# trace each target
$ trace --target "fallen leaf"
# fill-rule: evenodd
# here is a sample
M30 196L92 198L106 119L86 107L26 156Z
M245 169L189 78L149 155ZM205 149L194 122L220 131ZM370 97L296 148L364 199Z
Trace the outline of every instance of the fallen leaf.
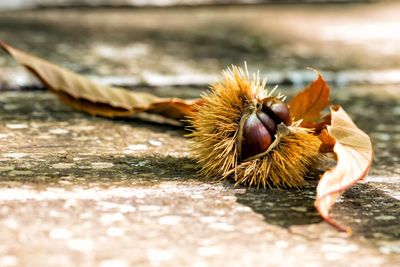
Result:
M305 128L311 128L315 131L313 132L318 135L319 134L326 128L326 126L330 124L331 120L331 115L329 112L328 114L324 114L320 119L312 122L306 122L302 121L301 126Z
M321 111L327 107L329 103L329 98L330 90L326 82L323 78L319 72L315 71L317 74L317 78L307 87L293 98L289 103L289 107L292 118L298 119L302 119L302 126L305 127L316 128L316 124L321 118Z
M351 229L338 223L329 216L329 212L337 199L343 192L357 182L365 177L373 161L373 147L369 136L357 127L345 111L339 106L332 106L331 109L332 118L331 125L327 127L327 131L323 131L320 138L323 143L329 147L333 145L333 150L337 157L337 165L332 169L325 172L320 181L317 188L317 195L315 205L321 216L329 223L341 231L351 232Z
M325 153L335 152L333 150L333 149L336 142L335 138L334 138L328 133L327 129L323 129L321 133L319 135L319 139L320 139L322 143L320 147L320 152Z
M134 92L121 88L99 85L77 74L60 67L47 61L17 49L1 41L0 42L0 47L10 54L16 61L25 67L39 79L50 91L54 93L65 103L78 110L86 112L93 115L97 115L107 117L123 117L132 115L139 112L146 112L159 114L172 119L180 120L191 114L193 105L200 100L186 100L175 98L160 98L151 94L138 92Z

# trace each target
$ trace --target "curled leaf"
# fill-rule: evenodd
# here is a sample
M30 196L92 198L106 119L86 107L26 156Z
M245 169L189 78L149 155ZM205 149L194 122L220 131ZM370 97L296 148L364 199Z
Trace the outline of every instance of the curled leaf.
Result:
M186 100L175 98L160 98L151 94L138 92L134 92L121 88L99 85L77 74L62 68L43 59L39 58L17 49L1 41L0 42L0 47L10 54L16 61L25 67L39 79L49 90L57 95L62 101L76 109L95 115L107 117L120 117L129 116L139 112L145 112L156 113L172 119L180 120L192 113L192 105L199 100Z
M326 82L322 76L319 72L315 71L317 74L317 78L307 87L293 98L289 103L290 112L292 117L296 119L302 119L302 123L301 126L311 128L321 128L321 126L318 126L318 122L321 118L321 111L327 107L329 103L329 98L330 90ZM326 120L322 119L322 124L325 125Z
M320 181L317 188L317 197L315 203L316 208L322 217L329 223L342 231L351 232L351 229L341 225L329 217L329 213L337 198L347 189L357 182L365 177L373 161L373 147L369 136L358 128L344 110L339 106L333 106L331 109L332 118L331 125L327 127L327 131L323 131L320 138L324 145L328 147L332 147L337 157L337 165L332 169L325 172Z
M321 141L320 152L325 153L333 152L333 149L336 142L335 138L334 138L330 135L326 129L323 129L319 136L319 138Z

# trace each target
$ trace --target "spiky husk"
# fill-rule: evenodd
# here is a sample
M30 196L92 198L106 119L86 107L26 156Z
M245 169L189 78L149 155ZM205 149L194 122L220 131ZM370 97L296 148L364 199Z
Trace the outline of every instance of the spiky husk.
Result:
M195 107L195 111L190 119L194 131L188 136L192 137L192 152L199 164L201 173L208 177L215 177L219 179L225 179L232 178L237 184L257 185L255 186L300 187L304 182L304 178L312 165L318 160L320 141L310 130L299 127L296 123L289 127L289 134L282 136L279 142L267 155L250 161L240 162L237 150L237 143L240 120L245 112L254 105L256 101L272 95L264 89L266 82L260 82L257 74L250 80L247 69L243 70L235 66L223 72L224 79L212 85L211 90L208 94L203 95L203 102ZM278 99L283 97L279 94Z

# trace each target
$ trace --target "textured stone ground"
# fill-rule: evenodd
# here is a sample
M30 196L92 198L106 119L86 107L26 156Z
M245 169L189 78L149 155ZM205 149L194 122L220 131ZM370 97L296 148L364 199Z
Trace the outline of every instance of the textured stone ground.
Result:
M400 260L400 231L398 223L400 216L400 166L398 157L400 133L399 125L386 126L400 119L398 107L393 107L393 99L377 98L374 106L369 105L369 113L382 114L372 120L363 111L371 96L353 96L343 103L374 139L377 157L375 164L366 182L359 184L347 192L334 209L335 217L354 228L354 236L348 238L336 232L322 222L313 207L315 187L312 183L303 190L256 189L234 188L231 184L208 181L196 174L195 166L188 152L188 141L183 137L184 131L168 126L143 123L137 120L111 120L92 117L70 110L49 93L2 92L0 116L1 120L0 152L0 263L4 266L125 266L133 265L166 266L259 266L267 264L271 266L327 266L333 263L337 266L391 266ZM390 116L394 117L387 121L381 120Z
M334 266L398 266L400 259L400 90L398 85L363 85L333 86L333 102L341 103L360 127L372 137L375 147L376 160L366 180L347 191L334 208L334 217L353 228L352 238L337 232L323 222L314 209L315 185L312 181L302 190L259 189L238 187L226 182L209 181L198 175L189 151L189 145L183 129L158 123L150 123L136 118L113 120L93 117L76 112L60 103L54 95L42 90L32 91L33 86L20 88L18 81L23 72L3 53L0 59L1 72L0 115L0 266ZM10 42L85 74L101 76L111 79L117 75L145 72L177 75L179 69L182 78L197 72L215 75L225 63L236 63L248 58L266 74L269 69L286 69L290 64L277 56L276 64L268 65L255 47L245 49L229 27L240 9L232 9L223 16L213 11L192 11L171 9L162 13L165 28L159 23L151 10L75 13L71 11L48 11L39 17L36 12L0 14L0 34ZM204 88L192 87L159 86L134 88L164 95L191 97L198 96ZM299 67L313 62L317 66L329 66L330 61L316 52L315 56L299 59L280 46L270 46L280 55L293 56ZM227 22L218 28L204 33L185 28L181 21L193 21L206 28L218 18ZM377 60L372 56L364 59L371 70L398 68L394 61ZM131 38L136 38L146 47L153 47L146 55L130 58ZM326 45L339 51L336 57L347 62L347 52L337 48L337 44L326 41ZM246 10L243 16L254 19L251 25L255 28L258 9ZM109 58L97 54L95 47L106 43ZM290 47L300 40L294 35L286 44ZM322 9L325 15L334 17L332 8ZM281 87L290 97L294 92L293 88ZM367 47L360 45L359 54L366 56ZM361 69L359 61L354 60L352 68ZM346 64L342 62L336 68L346 70ZM76 34L79 24L85 34ZM134 22L121 23L129 16ZM221 32L226 32L228 37L219 37ZM23 85L29 85L32 80L24 80ZM381 55L383 59L390 59L390 55ZM156 56L170 61L159 60L158 66ZM308 13L307 9L293 12ZM302 45L312 42L308 38ZM204 51L196 56L196 51Z

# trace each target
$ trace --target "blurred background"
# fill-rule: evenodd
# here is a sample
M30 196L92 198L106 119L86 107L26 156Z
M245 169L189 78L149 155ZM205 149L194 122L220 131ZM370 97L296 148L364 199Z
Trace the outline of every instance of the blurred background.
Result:
M217 77L222 69L231 64L243 65L245 60L251 70L260 69L262 76L267 76L270 83L302 85L313 78L314 74L305 68L311 67L322 71L328 80L340 87L352 84L391 84L400 82L400 3L396 1L329 1L317 0L313 1L207 0L96 0L92 1L76 0L2 0L0 4L0 38L15 46L103 82L132 87L139 85L160 86L198 86L204 88ZM0 88L7 89L36 84L24 70L17 68L9 58L2 56L0 60Z

